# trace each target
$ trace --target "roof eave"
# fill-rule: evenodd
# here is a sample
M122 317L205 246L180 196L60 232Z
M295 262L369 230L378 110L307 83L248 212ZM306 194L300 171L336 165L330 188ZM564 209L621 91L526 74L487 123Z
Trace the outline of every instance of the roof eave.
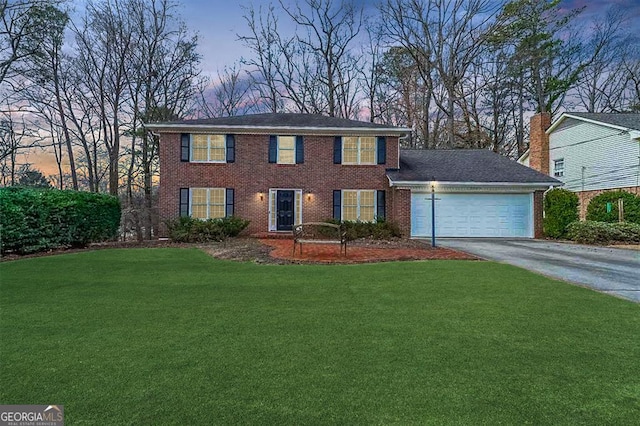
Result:
M633 130L626 127L620 126L605 122L586 118L575 115L568 113L563 113L546 131L547 135L553 132L565 118L571 118L585 122L599 125L623 131L628 131L626 132Z
M344 133L372 134L377 135L400 135L411 132L411 129L394 127L390 128L381 127L379 128L357 127L327 127L305 126L258 126L236 125L228 125L184 124L177 123L173 124L160 123L156 124L150 123L145 125L146 128L159 133L181 133L204 132L213 132L243 134L269 134L287 132L287 133L332 135Z
M464 182L442 181L401 181L397 180L395 181L390 177L388 177L390 186L393 187L401 187L411 189L417 189L426 187L430 187L433 182L436 189L439 188L443 189L450 188L470 187L477 188L486 187L509 188L515 188L521 190L534 190L545 189L552 187L562 186L564 184L558 181L538 182Z

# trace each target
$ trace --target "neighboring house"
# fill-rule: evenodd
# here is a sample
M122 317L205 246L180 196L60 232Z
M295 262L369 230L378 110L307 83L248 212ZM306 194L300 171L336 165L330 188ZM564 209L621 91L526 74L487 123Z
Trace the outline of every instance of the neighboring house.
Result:
M405 236L431 236L431 207L430 194L433 185L436 192L436 236L532 237L541 235L542 192L558 181L486 150L414 151L400 150L399 139L407 135L411 129L309 114L258 114L243 116L148 124L149 129L160 136L160 173L159 214L163 220L189 215L200 218L214 218L235 215L251 221L247 232L254 234L289 231L298 223L330 219L370 221L385 218L397 223Z
M620 190L640 194L640 114L600 113L573 113L564 113L552 124L549 114L538 114L531 118L531 133L529 150L520 157L519 162L553 177L563 182L565 188L578 194L580 202L580 217L584 220L589 200L605 191Z

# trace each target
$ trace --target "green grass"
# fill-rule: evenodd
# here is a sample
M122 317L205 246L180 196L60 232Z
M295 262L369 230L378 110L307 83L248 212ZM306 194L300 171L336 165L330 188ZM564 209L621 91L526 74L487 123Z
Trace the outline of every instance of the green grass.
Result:
M637 424L640 414L640 310L639 305L545 278L514 267L486 262L438 261L336 266L258 265L214 260L196 249L141 249L97 251L0 263L0 404L64 404L67 424L617 424Z

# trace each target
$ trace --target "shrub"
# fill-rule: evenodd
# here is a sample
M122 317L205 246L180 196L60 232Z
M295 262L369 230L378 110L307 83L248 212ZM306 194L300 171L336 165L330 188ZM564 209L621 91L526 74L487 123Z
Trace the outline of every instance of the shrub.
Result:
M379 219L375 222L346 221L342 222L335 219L330 219L325 221L327 222L337 224L342 224L345 228L347 240L351 241L362 238L369 238L379 240L383 240L390 239L394 237L400 237L401 233L399 227L395 223L387 221L383 219Z
M174 220L170 220L166 222L170 239L176 242L198 243L216 241L222 241L229 237L235 237L249 225L249 221L233 216L229 217L203 220L190 217L181 217Z
M586 219L590 221L609 222L618 222L618 199L624 199L624 221L633 223L640 224L640 196L635 195L625 191L607 191L593 198L588 205ZM607 203L612 203L611 211L607 213Z
M562 238L566 236L567 226L571 223L579 220L578 209L579 202L578 197L575 193L564 189L553 189L546 194L544 201L544 205L545 217L543 223L545 235L552 238Z
M13 252L24 254L64 247L84 247L90 243L108 240L117 237L121 213L119 200L115 197L106 194L50 189L20 188L0 188L0 253Z
M613 223L589 221L583 222L574 222L568 226L567 234L568 238L576 242L586 244L609 244L613 242L636 243L640 243L640 225L631 223Z

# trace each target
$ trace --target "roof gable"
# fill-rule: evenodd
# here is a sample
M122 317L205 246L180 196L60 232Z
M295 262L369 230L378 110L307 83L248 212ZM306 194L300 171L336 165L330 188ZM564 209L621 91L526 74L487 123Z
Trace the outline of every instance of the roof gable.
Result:
M551 133L560 127L565 120L570 119L596 124L620 130L629 131L629 130L640 131L640 114L628 113L597 113L575 112L565 112L551 125L547 131L547 133Z

